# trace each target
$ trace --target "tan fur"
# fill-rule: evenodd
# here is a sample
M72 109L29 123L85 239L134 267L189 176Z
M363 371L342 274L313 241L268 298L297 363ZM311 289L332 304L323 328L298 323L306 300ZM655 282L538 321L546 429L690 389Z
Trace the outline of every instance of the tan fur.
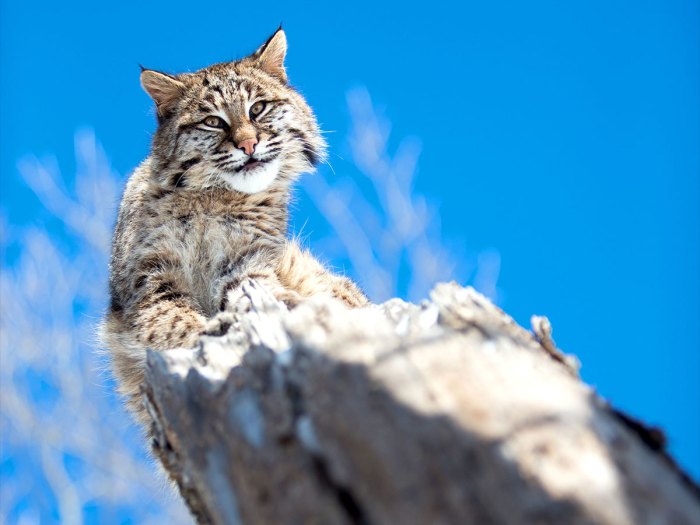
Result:
M340 299L350 306L357 307L367 304L367 299L355 284L349 278L332 274L307 250L303 250L294 242L288 242L277 264L276 271L277 276L282 286L287 289L296 291L304 299L315 295L324 294Z
M142 71L142 84L156 102L160 125L154 136L151 154L132 174L124 192L114 236L110 280L111 304L102 328L104 344L111 350L113 367L121 391L140 420L146 421L139 391L144 377L146 350L194 346L210 319L240 297L240 287L245 278L257 278L289 305L316 294L332 295L353 308L367 303L367 299L351 280L330 273L308 252L286 238L290 185L301 172L308 171L324 156L325 145L313 113L302 97L287 84L283 63L286 46L285 34L280 30L251 56L239 61L214 65L196 72L173 76L148 70ZM256 150L250 157L237 146L242 139L257 139ZM203 123L212 114L227 125L218 128ZM266 104L259 116L250 112L250 107L260 100Z

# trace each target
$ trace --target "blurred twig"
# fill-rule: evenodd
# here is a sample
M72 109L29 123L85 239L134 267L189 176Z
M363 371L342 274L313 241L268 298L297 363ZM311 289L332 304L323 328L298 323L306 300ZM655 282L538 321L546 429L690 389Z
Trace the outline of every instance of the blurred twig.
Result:
M2 434L2 462L9 467L0 479L0 522L46 522L56 518L51 509L56 508L61 523L82 524L88 512L99 512L101 523L117 523L126 518L138 523L189 523L189 518L180 503L167 494L164 481L158 477L140 445L139 437L114 395L102 362L93 351L94 327L106 303L107 270L110 236L121 180L113 171L91 132L85 131L76 135L77 170L74 190L65 189L55 160L24 159L19 166L21 174L57 222L52 226L66 231L60 242L46 230L35 228L12 232L2 238L12 239L19 251L18 259L3 267L0 277L0 387Z
M490 298L495 299L500 260L496 252L484 252L473 260L464 253L456 253L447 249L442 238L438 212L414 188L421 145L414 139L402 139L393 155L389 151L390 125L374 106L366 89L358 88L348 93L347 99L351 122L349 141L354 163L362 177L359 182L349 177L342 177L332 182L322 174L306 178L304 187L331 227L334 236L342 243L343 254L351 263L353 276L359 280L374 301L383 301L399 294L413 300L422 299L436 282L455 279L462 283L469 281ZM369 191L361 191L366 185Z

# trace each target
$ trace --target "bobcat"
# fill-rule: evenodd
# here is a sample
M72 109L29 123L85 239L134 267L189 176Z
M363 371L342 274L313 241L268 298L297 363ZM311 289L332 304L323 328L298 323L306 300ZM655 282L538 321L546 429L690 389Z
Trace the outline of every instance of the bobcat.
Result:
M284 63L287 46L285 32L280 28L253 54L240 60L210 66L193 73L170 75L142 68L140 83L156 104L158 127L153 138L151 153L129 178L121 203L112 248L109 310L102 328L104 344L111 350L113 366L122 393L139 419L146 420L139 392L144 376L146 349L162 350L177 347L193 347L207 327L207 322L238 299L242 282L251 277L259 281L290 306L311 295L324 294L334 296L353 308L367 304L367 298L351 280L328 272L312 255L287 238L288 205L291 184L301 172L310 171L324 156L326 147L314 115L304 98L288 84Z

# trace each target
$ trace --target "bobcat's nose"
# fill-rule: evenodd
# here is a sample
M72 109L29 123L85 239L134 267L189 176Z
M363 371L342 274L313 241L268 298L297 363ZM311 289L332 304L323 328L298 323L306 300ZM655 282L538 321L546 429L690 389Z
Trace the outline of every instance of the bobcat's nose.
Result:
M237 143L237 148L242 150L248 155L252 155L255 150L255 146L258 142L257 138L250 138Z

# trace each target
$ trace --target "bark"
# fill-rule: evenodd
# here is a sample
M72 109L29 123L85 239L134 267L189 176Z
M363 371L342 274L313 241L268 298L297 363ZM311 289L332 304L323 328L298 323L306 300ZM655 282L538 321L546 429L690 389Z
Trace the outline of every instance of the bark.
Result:
M397 300L353 311L329 299L313 299L289 311L252 280L245 284L246 303L236 312L221 314L197 349L149 353L145 401L152 418L153 448L200 523L231 524L580 524L700 523L700 496L696 485L680 471L664 451L660 434L618 413L578 378L576 362L555 347L547 318L533 318L533 333L525 330L474 290L451 284L440 284L420 307Z

